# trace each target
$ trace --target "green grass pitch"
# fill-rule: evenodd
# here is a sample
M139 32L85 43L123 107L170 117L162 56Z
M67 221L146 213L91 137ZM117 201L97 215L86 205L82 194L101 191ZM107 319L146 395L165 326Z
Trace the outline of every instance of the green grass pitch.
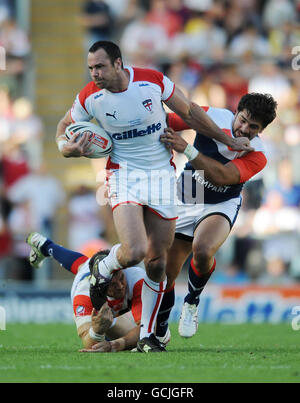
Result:
M176 324L171 325L172 340L168 347L168 353L144 354L130 352L87 354L77 352L82 346L76 334L75 325L53 324L42 325L32 324L7 324L6 331L0 331L0 383L71 383L92 382L107 383L150 383L154 382L169 383L201 383L206 382L229 383L233 382L296 383L300 382L300 330L295 332L289 324L274 325L268 324L246 324L236 325L214 324L200 324L197 335L190 339L183 339L178 334Z

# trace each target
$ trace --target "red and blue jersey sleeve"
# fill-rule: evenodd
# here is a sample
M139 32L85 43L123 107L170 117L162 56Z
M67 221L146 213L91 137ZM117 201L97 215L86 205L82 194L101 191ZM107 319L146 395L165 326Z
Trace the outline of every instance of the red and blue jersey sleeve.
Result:
M260 151L255 151L249 153L241 158L237 158L231 161L238 169L240 173L240 183L243 183L247 181L252 177L262 170L265 166L267 162L267 159L264 153Z

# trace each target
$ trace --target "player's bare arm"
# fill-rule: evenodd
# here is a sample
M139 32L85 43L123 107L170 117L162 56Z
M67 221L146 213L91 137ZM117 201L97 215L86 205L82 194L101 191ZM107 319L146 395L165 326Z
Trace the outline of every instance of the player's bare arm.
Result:
M205 174L205 178L214 184L220 186L227 185L231 185L240 183L240 173L238 169L234 164L230 162L224 165L214 159L206 156L197 150L199 152L195 154L195 159L190 160L190 162L194 168L200 170L204 170ZM165 134L161 136L161 141L167 144L173 148L176 152L182 153L185 151L188 144L182 137L171 128L165 129Z
M93 309L91 317L91 322L86 323L78 328L78 336L81 338L84 348L89 349L95 344L99 343L99 339L103 339L104 342L104 336L107 331L110 327L113 321L113 315L111 310L106 303L103 306L99 312Z
M56 140L59 150L65 158L74 157L80 157L84 156L86 157L90 155L89 149L88 134L83 134L81 138L79 134L75 135L68 141L65 135L66 129L72 122L70 111L68 111L65 115L59 122L57 127L56 136Z
M93 345L91 348L85 348L79 351L81 352L90 352L94 353L109 352L117 352L125 350L129 350L135 348L139 338L139 333L141 327L137 326L132 329L125 335L115 340L109 341L104 340L104 341Z
M189 101L179 89L175 88L174 94L172 96L166 103L169 108L180 116L190 127L198 132L200 132L208 137L213 138L230 147L234 150L249 151L253 151L248 138L244 137L236 138L232 138L226 135L207 115L199 105Z

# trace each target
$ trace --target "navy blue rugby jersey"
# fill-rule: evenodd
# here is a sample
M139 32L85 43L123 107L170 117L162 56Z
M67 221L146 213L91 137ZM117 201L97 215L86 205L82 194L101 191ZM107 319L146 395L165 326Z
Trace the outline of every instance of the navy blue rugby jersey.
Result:
M267 162L263 145L261 139L257 135L251 142L251 146L256 150L241 157L241 152L236 151L214 139L209 138L197 132L193 146L206 156L214 159L225 165L231 161L236 165L240 172L240 184L222 186L214 185L205 179L205 172L193 168L190 162L187 163L178 180L177 187L177 194L180 201L187 204L202 204L200 203L214 204L226 201L240 196L244 183L261 170L262 170ZM232 126L234 118L234 114L230 111L225 109L208 107L203 108L209 116L226 134L233 137Z

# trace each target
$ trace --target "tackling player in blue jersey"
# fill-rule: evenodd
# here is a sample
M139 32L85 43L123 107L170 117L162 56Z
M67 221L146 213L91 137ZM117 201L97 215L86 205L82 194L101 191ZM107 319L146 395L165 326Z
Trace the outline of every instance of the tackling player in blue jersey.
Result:
M167 270L168 282L158 316L156 335L161 337L167 331L167 322L171 309L174 304L174 283L187 257L193 252L193 256L189 268L188 294L186 295L179 323L179 334L184 337L191 337L196 333L198 324L198 311L199 297L214 270L216 265L215 254L228 237L237 217L241 204L242 199L240 194L244 183L264 168L267 162L262 143L258 135L275 119L277 104L271 95L252 93L242 97L238 105L237 111L234 116L229 110L216 108L204 108L211 119L231 137L247 137L255 151L239 153L213 139L209 139L198 132L193 146L189 144L171 128L166 129L165 134L161 136L161 141L180 153L184 153L189 160L184 169L178 181L178 199L183 203L179 207L175 238L173 245L168 255ZM170 118L177 119L177 130L182 130L190 128L176 116L172 114Z

